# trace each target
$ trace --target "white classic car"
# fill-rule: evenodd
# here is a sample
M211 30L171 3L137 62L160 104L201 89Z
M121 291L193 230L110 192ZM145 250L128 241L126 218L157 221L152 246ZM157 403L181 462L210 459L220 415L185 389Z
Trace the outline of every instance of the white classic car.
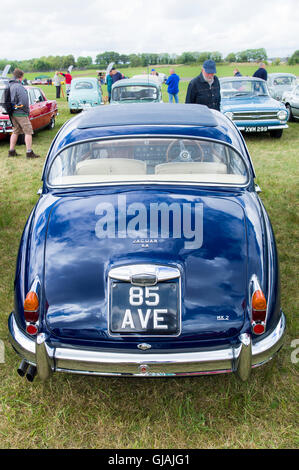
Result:
M285 105L289 112L289 121L299 119L299 85L297 85L292 91L286 92L283 94L282 101Z

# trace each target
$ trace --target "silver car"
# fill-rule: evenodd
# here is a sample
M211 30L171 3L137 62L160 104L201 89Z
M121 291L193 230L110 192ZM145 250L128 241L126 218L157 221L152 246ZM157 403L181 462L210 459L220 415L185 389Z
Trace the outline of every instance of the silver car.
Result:
M284 92L290 91L295 87L297 83L297 79L295 75L290 73L269 73L268 76L267 83L270 94L274 99L281 101Z
M298 85L291 91L283 93L282 102L286 104L285 105L289 112L289 120L298 120L299 118L299 85Z

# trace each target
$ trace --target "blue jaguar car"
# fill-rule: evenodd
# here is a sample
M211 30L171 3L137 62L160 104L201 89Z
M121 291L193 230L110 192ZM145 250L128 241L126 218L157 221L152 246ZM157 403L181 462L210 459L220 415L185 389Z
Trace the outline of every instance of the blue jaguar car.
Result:
M246 133L257 132L265 132L269 131L271 137L280 138L284 129L288 128L287 122L288 120L288 111L284 104L271 97L265 81L260 78L242 77L226 77L220 79L221 95L221 111L232 120L239 130Z
M71 119L60 129L49 150L44 166L40 196L28 219L22 236L16 265L14 310L9 317L8 325L11 344L21 358L18 373L32 382L36 373L43 382L55 372L97 375L140 377L173 377L235 372L243 380L247 380L252 369L270 360L283 344L286 322L280 306L278 260L274 236L267 213L259 197L252 162L242 136L231 120L219 112L200 105L150 103L121 105L115 114L115 106L92 109Z

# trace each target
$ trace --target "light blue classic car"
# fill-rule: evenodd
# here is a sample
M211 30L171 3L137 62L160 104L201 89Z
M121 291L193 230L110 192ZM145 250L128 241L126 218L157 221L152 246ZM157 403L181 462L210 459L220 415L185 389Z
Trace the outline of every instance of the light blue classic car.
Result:
M96 106L102 104L102 93L101 88L97 79L90 77L84 78L79 77L72 80L71 84L71 88L68 101L70 112L73 113L88 108Z
M137 103L154 102L162 102L162 97L161 84L156 80L146 77L138 78L134 78L120 80L114 83L112 87L111 98L111 104Z
M283 96L284 92L289 92L296 86L297 80L296 75L289 73L269 73L268 76L267 83L269 90L271 96L275 99L281 101Z
M232 120L239 130L247 133L252 132L270 132L271 137L281 138L284 129L288 127L287 122L289 114L284 104L272 98L271 97L266 83L263 79L248 77L226 77L220 79L221 93L221 111Z

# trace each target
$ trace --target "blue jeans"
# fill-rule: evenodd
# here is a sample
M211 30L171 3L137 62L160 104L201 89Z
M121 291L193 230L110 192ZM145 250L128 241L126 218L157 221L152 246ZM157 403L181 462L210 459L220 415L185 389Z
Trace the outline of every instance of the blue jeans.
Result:
M178 93L174 94L168 93L169 97L169 103L173 103L173 97L175 102L175 103L179 103Z

